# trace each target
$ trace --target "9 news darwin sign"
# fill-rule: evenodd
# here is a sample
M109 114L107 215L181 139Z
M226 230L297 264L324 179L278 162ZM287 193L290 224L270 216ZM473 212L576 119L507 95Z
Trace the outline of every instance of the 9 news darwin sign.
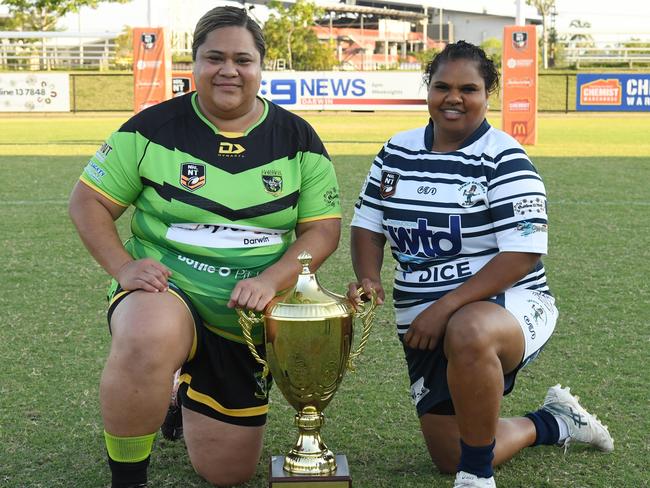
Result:
M263 72L259 94L273 102L290 110L426 110L427 89L420 72L354 72Z
M578 74L576 84L576 110L581 111L650 111L650 74L618 74L603 73L599 74Z

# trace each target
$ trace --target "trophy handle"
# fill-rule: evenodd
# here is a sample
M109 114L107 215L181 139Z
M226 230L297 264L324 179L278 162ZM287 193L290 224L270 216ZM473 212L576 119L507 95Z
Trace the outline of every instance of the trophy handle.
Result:
M239 323L242 329L242 333L246 343L254 359L263 366L262 378L265 378L269 373L268 363L260 357L255 347L252 337L252 326L256 323L263 322L263 318L258 317L253 311L244 312L241 308L236 308L236 311L239 316Z
M362 311L354 315L361 320L363 325L363 331L357 350L351 353L348 360L347 366L350 371L354 371L355 369L352 361L357 358L362 352L365 347L368 340L373 323L373 319L375 314L375 310L377 306L377 295L376 290L372 289L369 302L364 303L357 305ZM363 288L359 288L356 292L360 295L364 293Z

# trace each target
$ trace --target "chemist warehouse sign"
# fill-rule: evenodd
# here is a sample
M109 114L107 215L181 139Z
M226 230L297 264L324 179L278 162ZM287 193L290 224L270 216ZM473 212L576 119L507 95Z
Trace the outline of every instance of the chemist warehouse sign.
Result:
M650 74L610 74L577 74L576 107L578 111L650 111Z
M264 72L259 93L264 97L290 110L425 110L427 89L422 80L422 74L418 72L392 72L388 73L372 72Z

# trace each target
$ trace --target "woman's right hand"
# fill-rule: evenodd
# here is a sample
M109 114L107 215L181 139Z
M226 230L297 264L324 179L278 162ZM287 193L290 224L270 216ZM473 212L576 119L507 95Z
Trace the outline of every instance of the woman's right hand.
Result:
M364 301L368 301L373 289L374 289L377 295L377 299L376 301L377 305L381 305L384 303L385 293L382 285L380 281L367 278L363 278L360 282L349 282L347 296L355 307ZM361 287L364 293L361 295L357 292Z
M128 261L120 267L116 274L115 278L123 289L128 291L139 289L149 292L165 292L169 288L167 279L171 276L171 272L166 266L155 260L148 257L143 259Z

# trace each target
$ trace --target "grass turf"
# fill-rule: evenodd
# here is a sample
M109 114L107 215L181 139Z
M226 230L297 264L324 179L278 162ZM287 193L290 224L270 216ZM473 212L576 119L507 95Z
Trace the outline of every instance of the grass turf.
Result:
M648 217L650 191L644 177L650 174L650 117L639 115L573 115L540 117L539 145L527 149L545 180L549 196L550 252L544 263L562 315L553 338L541 356L520 374L515 392L503 401L503 413L515 416L538 407L548 387L560 381L581 395L585 408L598 414L610 427L616 442L614 454L607 455L575 445L567 453L548 447L528 449L496 471L499 487L648 487L647 462L650 452L646 363L650 333L647 319L650 286L644 275L650 258ZM107 277L83 249L67 216L66 199L87 158L129 114L92 115L0 117L0 176L4 182L0 195L0 242L3 259L0 301L0 356L3 365L0 386L0 485L4 487L104 487L109 485L98 404L98 383L109 343L104 312ZM427 455L409 399L405 365L395 333L389 301L377 315L374 331L355 373L348 374L327 411L323 437L332 450L347 454L356 487L412 487L451 486L451 478L436 473ZM326 143L338 170L344 213L344 235L339 249L318 274L325 287L341 293L352 276L347 231L355 198L372 159L385 139L394 132L426 123L426 116L410 113L304 113ZM152 487L207 487L193 472L182 442L171 443L157 439L149 475ZM294 441L293 412L274 388L264 451L256 475L246 488L266 486L269 455L285 453ZM390 263L388 258L383 275L390 289ZM126 234L126 219L120 220L120 230Z

